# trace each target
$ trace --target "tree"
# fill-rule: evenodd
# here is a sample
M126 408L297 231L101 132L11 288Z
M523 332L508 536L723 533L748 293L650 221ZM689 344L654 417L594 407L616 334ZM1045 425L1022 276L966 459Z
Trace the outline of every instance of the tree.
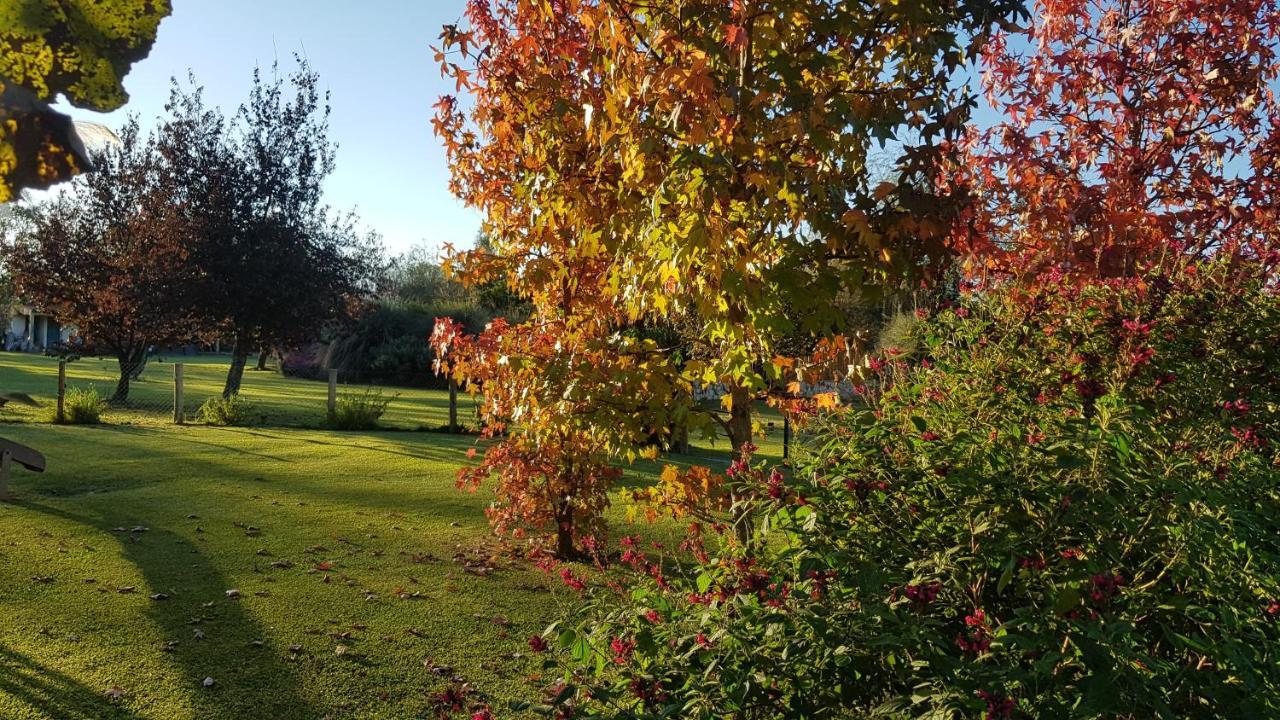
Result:
M603 510L608 506L608 491L621 472L612 465L616 448L636 445L649 431L647 418L667 419L671 389L662 379L671 376L668 357L651 341L597 336L591 323L572 311L570 298L563 316L536 316L515 326L500 317L477 335L468 335L451 319L438 319L432 338L437 367L459 383L482 392L480 407L485 436L494 440L477 466L459 472L459 485L473 490L492 475L498 478L496 498L488 513L496 532L542 546L549 535L558 558L575 558L601 538Z
M204 106L199 90L175 88L169 105L172 116L164 125L166 158L184 191L183 210L192 226L192 261L202 272L197 289L206 325L233 336L232 360L223 392L225 397L238 394L248 356L263 346L286 347L314 339L327 325L348 320L362 297L376 290L382 255L377 237L360 231L355 214L337 215L322 203L322 181L333 170L334 148L327 138L327 100L320 91L318 75L302 59L287 82L276 73L269 81L255 70L249 99L231 122Z
M813 0L654 3L619 0L498 1L469 4L470 28L445 27L437 56L444 71L474 102L440 98L435 125L450 158L455 193L483 213L494 251L463 253L456 261L462 275L477 283L504 276L538 307L555 308L570 287L604 323L618 325L677 316L696 318L694 337L706 358L680 368L685 384L724 383L729 417L721 422L735 450L751 440L753 400L793 365L774 362L776 338L798 331L821 337L839 332L843 319L830 300L842 291L867 295L919 272L945 254L944 238L958 198L936 195L932 179L947 138L958 135L972 103L950 80L970 50L983 42L990 26L1019 10L1016 2L828 2ZM871 184L868 159L873 143L902 138L895 183ZM604 271L583 277L583 261L598 262Z
M1280 68L1280 13L1273 2L1172 3L1155 0L1072 0L1037 3L1034 23L1022 35L998 35L983 54L983 85L991 106L1003 116L992 128L970 133L951 182L972 191L977 201L955 226L953 245L970 258L970 274L1028 277L1050 268L1077 278L1128 276L1153 263L1225 252L1263 257L1276 264L1277 208L1274 200L1280 171L1280 112L1273 92Z
M190 264L185 223L177 212L170 186L165 183L154 136L144 139L134 118L120 131L120 145L108 147L92 156L96 171L74 181L69 192L25 211L26 221L9 246L7 262L18 295L42 307L62 321L74 324L85 342L116 357L121 372L111 402L127 401L130 381L145 361L150 345L188 341L197 333L190 296L196 277Z
M463 300L468 298L468 291L457 282L446 275L433 249L422 244L394 258L390 268L386 295L398 301L420 304L428 304L442 300Z
M160 21L172 11L169 0L31 0L0 4L0 112L0 202L12 201L24 187L42 188L82 171L90 164L69 117L50 109L49 103L61 94L74 106L108 112L122 106L128 97L121 82L132 64L147 55L155 38Z

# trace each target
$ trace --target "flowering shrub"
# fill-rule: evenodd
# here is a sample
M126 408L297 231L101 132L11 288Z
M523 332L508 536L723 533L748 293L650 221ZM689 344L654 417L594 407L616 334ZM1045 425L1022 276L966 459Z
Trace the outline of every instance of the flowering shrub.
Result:
M1051 281L1029 298L997 290L923 320L914 332L921 352L909 363L895 359L894 380L869 406L816 419L817 438L791 477L761 479L759 543L702 546L685 562L649 558L629 547L622 559L635 576L589 592L577 621L547 632L569 658L566 685L549 711L584 717L649 718L1025 717L1224 718L1280 716L1280 350L1280 302L1263 281L1215 263L1159 277L1060 290Z

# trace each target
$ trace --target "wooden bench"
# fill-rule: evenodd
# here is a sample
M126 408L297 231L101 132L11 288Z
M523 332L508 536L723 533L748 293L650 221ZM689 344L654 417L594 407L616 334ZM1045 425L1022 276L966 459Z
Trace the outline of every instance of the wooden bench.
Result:
M16 463L31 471L42 472L46 469L46 460L40 452L26 446L4 439L0 437L0 501L7 501L12 499L9 489L9 476L11 465Z

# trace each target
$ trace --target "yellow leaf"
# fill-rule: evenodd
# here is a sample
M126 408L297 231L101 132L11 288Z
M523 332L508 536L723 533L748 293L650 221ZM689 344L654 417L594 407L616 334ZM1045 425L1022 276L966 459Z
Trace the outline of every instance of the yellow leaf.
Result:
M838 394L834 392L828 393L821 393L814 396L814 399L819 409L835 409L840 407L840 400Z

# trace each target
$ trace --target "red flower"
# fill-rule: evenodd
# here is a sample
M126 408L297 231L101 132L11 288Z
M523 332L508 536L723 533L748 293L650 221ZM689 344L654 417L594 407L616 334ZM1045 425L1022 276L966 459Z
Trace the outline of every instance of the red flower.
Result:
M769 477L767 484L767 490L768 494L771 498L776 500L782 498L784 494L783 475L779 469L774 468Z
M926 431L921 434L921 439L927 442L933 442L938 440L939 436L935 433L931 431Z
M975 609L973 613L965 617L964 621L967 628L966 633L957 636L956 643L962 650L977 655L989 650L992 638L992 633L983 609Z
M662 617L656 610L650 609L645 612L644 616L646 620L653 624L660 624L662 621Z
M570 569L566 567L561 569L561 578L565 585L581 593L585 588L585 583L580 579L574 576Z
M614 655L614 662L618 664L626 664L635 648L635 642L616 637L610 642L610 647Z
M998 720L1011 717L1015 704L1013 700L1004 696L987 691L978 691L978 695L986 702L987 707L986 716L986 720Z
M473 713L471 720L494 720L494 716L488 708L483 708Z
M914 603L920 606L926 606L936 600L941 588L941 584L937 582L933 582L918 585L912 584L905 586L905 596Z
M536 635L528 638L528 644L531 650L535 653L543 653L549 648L544 638Z

